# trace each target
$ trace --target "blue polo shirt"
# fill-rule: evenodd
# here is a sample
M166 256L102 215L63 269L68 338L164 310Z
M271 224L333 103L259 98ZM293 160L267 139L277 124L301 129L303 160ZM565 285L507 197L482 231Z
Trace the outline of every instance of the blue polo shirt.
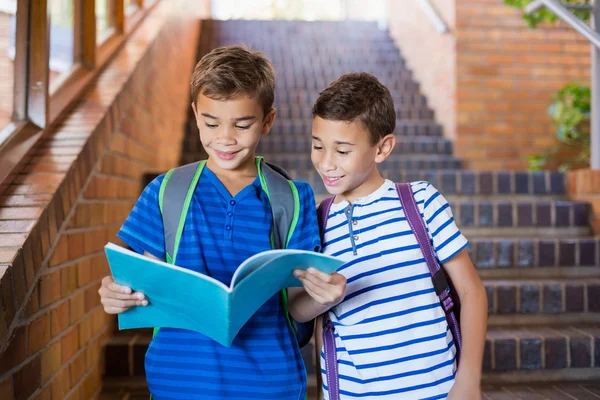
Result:
M301 355L292 332L287 324L278 293L265 303L238 333L231 347L227 348L199 333L184 330L161 328L149 347L145 363L148 386L155 400L172 399L264 399L293 400L304 399L306 388L306 376ZM270 249L270 234L272 223L272 214L268 197L261 187L259 178L233 197L210 169L205 167L194 194L185 225L177 258L177 265L208 275L228 285L237 266L254 254ZM158 201L159 189L164 175L157 178L147 186L117 235L138 253L148 252L160 259L165 259L163 226ZM301 205L298 224L287 248L319 251L320 243L313 191L308 184L296 181Z

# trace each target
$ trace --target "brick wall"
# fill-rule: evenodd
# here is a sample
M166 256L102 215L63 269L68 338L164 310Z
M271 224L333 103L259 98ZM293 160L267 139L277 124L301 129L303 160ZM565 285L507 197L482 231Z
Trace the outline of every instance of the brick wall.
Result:
M420 84L422 92L427 95L429 104L436 111L436 119L444 127L444 131L447 137L454 138L456 133L456 119L455 115L456 99L456 85L455 70L456 66L455 37L451 34L441 34L437 32L429 21L416 0L396 1L388 0L388 11L390 16L389 27L390 33L400 49L401 53L415 77ZM431 2L438 11L452 31L455 26L455 0L435 0Z
M0 199L0 277L0 399L91 399L100 389L103 370L102 346L113 333L114 319L104 314L97 292L101 278L109 272L103 250L105 242L116 241L115 233L134 203L141 189L140 183L144 173L173 167L177 162L189 103L188 82L195 58L199 21L168 13L175 8L174 1L163 0L148 17L86 95L55 129L46 133L30 162ZM196 10L203 8L196 1Z
M572 200L586 202L590 203L592 211L590 216L591 220L591 225L596 236L600 236L600 170L581 169L583 170L572 171L567 174L567 185L568 191Z
M467 167L478 169L522 169L527 167L526 156L541 152L555 144L554 129L546 111L552 94L567 83L574 81L589 83L590 71L590 47L586 40L566 26L528 28L519 11L509 8L500 0L455 0L451 2L440 0L432 2L450 26L455 27L450 34L443 35L433 32L428 21L414 0L400 2L390 1L390 24L391 32L426 94L439 122L443 124L449 137L456 138L456 154L464 159ZM414 40L416 31L420 40Z

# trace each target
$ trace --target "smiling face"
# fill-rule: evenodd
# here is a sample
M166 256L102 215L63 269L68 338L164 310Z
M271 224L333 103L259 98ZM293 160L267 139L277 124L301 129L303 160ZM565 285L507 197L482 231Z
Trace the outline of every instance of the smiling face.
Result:
M317 116L313 119L312 134L312 144L311 159L314 166L322 178L328 192L336 196L336 200L347 200L352 203L356 198L365 196L373 192L384 182L375 165L382 162L389 156L395 144L395 137L391 134L386 136L373 146L371 142L371 137L367 129L360 123L356 121L350 122L323 119Z
M214 100L200 93L196 103L192 104L200 134L200 140L209 157L207 165L215 173L222 171L242 171L248 168L254 168L255 150L262 136L267 135L275 119L275 112L273 108L265 117L261 105L255 100L244 95L227 100Z

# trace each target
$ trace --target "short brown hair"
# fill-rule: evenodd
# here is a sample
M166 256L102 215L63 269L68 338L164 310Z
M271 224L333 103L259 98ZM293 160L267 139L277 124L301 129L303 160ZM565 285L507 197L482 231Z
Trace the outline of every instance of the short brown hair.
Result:
M358 121L369 131L372 144L376 144L385 136L394 132L396 124L396 113L391 93L374 75L367 73L348 73L340 77L322 91L313 108L313 117L318 117L329 120L350 122Z
M210 98L220 100L228 100L241 95L245 95L255 99L261 104L265 117L273 106L275 86L275 71L273 65L262 53L253 51L244 46L237 45L217 48L204 56L197 64L191 77L191 93L194 104L197 100L199 95L202 94Z

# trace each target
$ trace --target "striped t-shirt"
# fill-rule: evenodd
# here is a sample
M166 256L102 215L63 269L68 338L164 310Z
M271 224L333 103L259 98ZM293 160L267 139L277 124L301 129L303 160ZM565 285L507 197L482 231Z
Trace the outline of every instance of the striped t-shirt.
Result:
M347 278L347 295L343 302L332 309L329 315L334 325L339 369L341 399L445 399L453 384L455 372L455 347L444 313L434 290L431 277L422 253L407 221L393 182L387 181L373 193L350 204L346 201L332 204L324 237L324 253L342 258L346 263L339 272ZM467 246L467 241L457 227L447 200L428 182L417 182L411 184L419 209L424 216L439 260L443 262L450 259ZM328 399L323 352L321 360L325 399Z
M239 332L229 349L199 333L176 329L161 328L149 347L145 364L148 386L155 400L176 399L268 399L303 400L306 392L306 373L298 346L285 318L278 293L265 303ZM206 274L228 285L236 268L247 258L259 252L270 249L270 234L272 219L270 204L266 194L261 188L259 177L233 198L211 169L205 167L195 191L185 224L176 265ZM159 189L164 176L160 176L147 186L117 236L139 253L147 252L161 259L165 258L163 227L158 200ZM296 182L301 205L298 224L289 243L289 249L319 250L320 244L313 192L308 184Z

